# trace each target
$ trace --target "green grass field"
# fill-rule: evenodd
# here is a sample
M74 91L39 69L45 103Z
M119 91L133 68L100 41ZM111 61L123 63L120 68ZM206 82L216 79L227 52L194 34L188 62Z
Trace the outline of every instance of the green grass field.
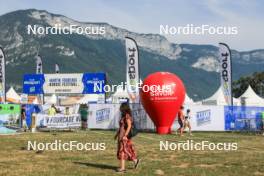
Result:
M230 175L235 176L245 176L264 175L264 136L259 135L231 133L218 133L200 132L190 136L186 135L181 138L175 135L157 135L153 133L141 133L133 139L139 156L143 160L138 169L134 171L132 163L127 163L127 172L125 175L169 175L175 176L180 175L193 176L218 176L222 175L226 176ZM10 136L0 136L0 175L11 176L41 176L50 176L95 175L116 175L115 170L118 166L118 162L116 158L116 142L113 140L114 132L110 131L98 131L94 130L92 131L37 133L34 134L28 133ZM160 151L159 146L160 141L168 141L172 142L189 140L187 139L191 139L196 142L206 140L212 142L238 142L238 151ZM27 141L52 142L57 139L63 142L76 141L84 143L89 142L106 142L106 150L102 151L45 151L40 153L33 150L26 150L27 145Z

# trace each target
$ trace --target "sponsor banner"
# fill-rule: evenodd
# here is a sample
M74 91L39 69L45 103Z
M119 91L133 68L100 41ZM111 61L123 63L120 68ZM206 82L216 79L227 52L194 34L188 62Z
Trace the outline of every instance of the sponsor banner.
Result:
M24 75L23 88L23 93L28 94L44 94L42 93L51 94L70 94L74 93L79 94L100 94L104 95L105 93L104 88L106 80L105 74L103 73L86 73L82 74L28 74ZM103 102L104 100L104 96L102 96L103 98Z
M58 114L53 116L49 116L45 114L37 114L37 126L41 127L52 128L77 128L81 127L81 119L79 114L75 114L69 115Z
M95 129L115 129L119 127L119 123L120 115L119 109L120 105L118 104L89 104L88 126L88 128Z
M220 72L221 86L224 94L225 100L228 105L232 105L233 104L232 99L232 75L231 57L231 53L229 48L228 45L227 45L223 43L219 43L219 49L220 65L221 63L220 69L221 67Z
M191 119L189 119L193 131L223 131L225 130L224 121L224 107L222 106L214 106L188 105L190 106L185 106L184 113L185 114L186 114L186 110L189 109L191 110ZM177 116L172 127L173 130L177 130L179 127Z
M31 104L22 105L25 107L26 124L28 128L31 126L31 118L33 113L38 114L40 111L41 113L42 108L41 110L42 107L38 105Z
M45 74L45 82L43 86L44 92L44 93L49 94L59 93L64 94L78 93L82 93L83 89L82 78L83 74Z
M119 128L120 113L119 108L120 108L120 104L89 104L88 126L88 128L101 129L115 129ZM141 104L140 104L135 103L131 104L132 113L132 117L134 121L134 123L137 129L148 130L152 130L155 128L154 125L150 119L147 115L144 109Z
M1 126L5 126L20 127L21 126L20 117L20 105L12 104L0 104L0 128Z
M26 94L43 94L43 85L45 81L44 75L42 74L26 74L24 75L23 84L23 93Z
M125 38L126 50L127 61L126 66L127 64L126 72L127 90L132 99L136 100L136 99L138 96L139 92L138 88L139 78L139 65L138 67L139 61L139 53L136 41L134 39L127 37Z
M0 46L0 102L5 102L5 98L6 100L5 95L5 56L2 48Z
M106 81L106 77L105 73L84 73L83 76L82 81L84 85L83 94L103 94L105 93L104 88Z
M242 130L249 131L255 131L262 130L262 126L264 122L263 120L262 122L262 114L264 111L264 107L258 107L238 106L233 106L235 107L229 106L225 106L224 108L225 126L225 130L233 130L244 131Z

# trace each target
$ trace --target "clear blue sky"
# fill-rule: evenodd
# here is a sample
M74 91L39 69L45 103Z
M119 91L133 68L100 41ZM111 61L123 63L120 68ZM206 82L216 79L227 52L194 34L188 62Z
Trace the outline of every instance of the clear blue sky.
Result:
M171 41L177 43L211 44L215 45L219 42L225 42L229 44L231 48L243 51L247 50L264 48L264 0L174 0L89 0L7 0L1 2L0 10L0 14L4 14L15 10L33 8L44 10L54 13L61 14L79 21L92 22L104 22L136 32L145 33L159 33L159 27L161 24L165 25L182 26L189 24L201 25L205 24L223 26L237 26L239 34L235 36L209 35L204 36L190 35L179 35L167 37Z

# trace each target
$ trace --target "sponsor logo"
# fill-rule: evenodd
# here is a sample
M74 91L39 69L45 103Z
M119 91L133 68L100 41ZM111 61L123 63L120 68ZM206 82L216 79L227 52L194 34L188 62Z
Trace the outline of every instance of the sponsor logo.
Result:
M108 121L109 121L110 117L110 108L105 108L103 109L97 110L96 113L96 121L97 125L98 123L102 123Z
M221 62L222 60L222 65L221 63L222 69L222 79L226 82L230 81L229 80L228 75L228 59L229 53L225 52L227 53L221 53L222 58Z
M136 64L135 56L136 58L135 54L137 50L137 49L133 47L134 48L128 48L128 54L129 52L128 57L129 57L128 64L128 68L129 82L131 86L132 84L131 88L134 92L136 90L136 86L137 82L136 77L136 68L135 64Z
M200 111L196 113L197 126L200 126L211 122L211 111L210 109L208 110Z

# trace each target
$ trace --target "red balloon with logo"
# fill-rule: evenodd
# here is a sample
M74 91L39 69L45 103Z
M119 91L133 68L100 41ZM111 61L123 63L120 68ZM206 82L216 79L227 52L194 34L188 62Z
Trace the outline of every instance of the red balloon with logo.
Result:
M145 79L141 88L140 95L141 101L145 110L155 125L158 134L168 134L176 116L185 99L185 88L180 78L174 74L167 72L157 72L147 76L147 78Z

